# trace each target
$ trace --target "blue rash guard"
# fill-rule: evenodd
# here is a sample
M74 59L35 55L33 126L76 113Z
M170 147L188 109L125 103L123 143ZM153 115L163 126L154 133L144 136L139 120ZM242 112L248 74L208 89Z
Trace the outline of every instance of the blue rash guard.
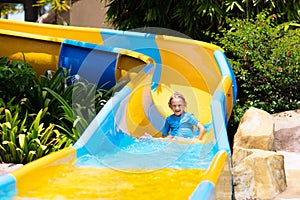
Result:
M178 116L176 116L173 114L167 117L165 123L164 127L162 130L162 135L165 136L169 135L170 134L172 136L178 136L187 138L191 138L197 135L199 131L198 130L196 134L195 127L197 125L199 121L196 119L194 115L190 113L184 112L182 115Z

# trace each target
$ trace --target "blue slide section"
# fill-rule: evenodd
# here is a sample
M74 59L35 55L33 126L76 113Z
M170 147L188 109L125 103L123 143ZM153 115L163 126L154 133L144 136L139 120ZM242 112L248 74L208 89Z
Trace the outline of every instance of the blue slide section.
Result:
M116 83L115 79L116 69L116 63L118 55L118 50L111 47L103 46L98 45L94 44L71 40L66 40L62 43L61 47L58 65L59 67L63 67L70 70L70 74L73 79L80 78L87 80L92 83L98 84L98 88L103 86L103 89L109 89L113 87Z

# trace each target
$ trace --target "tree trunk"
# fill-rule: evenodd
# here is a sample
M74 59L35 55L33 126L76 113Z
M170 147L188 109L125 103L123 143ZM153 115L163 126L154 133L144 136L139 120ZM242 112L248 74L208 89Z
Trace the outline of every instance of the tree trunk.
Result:
M36 4L36 0L25 0L24 3L25 19L25 21L36 22L38 19L38 7L32 5Z

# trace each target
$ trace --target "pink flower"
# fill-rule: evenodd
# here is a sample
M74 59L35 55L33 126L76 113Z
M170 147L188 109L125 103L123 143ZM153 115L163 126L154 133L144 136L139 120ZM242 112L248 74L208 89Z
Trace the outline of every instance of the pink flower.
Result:
M274 13L271 17L273 20L275 17Z
M288 58L289 57L291 56L291 52L289 50L287 53Z
M278 69L279 72L282 72L283 70L280 66Z

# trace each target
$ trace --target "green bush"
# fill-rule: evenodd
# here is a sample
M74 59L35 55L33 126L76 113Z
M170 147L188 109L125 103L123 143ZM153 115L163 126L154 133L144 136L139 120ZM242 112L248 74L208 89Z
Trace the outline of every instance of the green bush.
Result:
M300 85L300 30L298 29L293 29L293 23L289 23L276 25L276 18L274 15L268 16L263 12L254 20L245 20L235 19L228 22L231 26L231 30L225 30L223 37L218 39L227 56L236 76L238 87L238 97L229 125L234 130L235 130L244 112L251 106L264 110L272 114L275 113L288 110L299 109L300 103L300 95L299 91Z
M68 139L65 135L60 133L57 128L54 124L50 124L49 126L45 127L41 120L47 111L47 109L41 110L35 115L32 123L30 124L27 123L28 116L26 113L25 117L20 117L17 112L11 113L10 110L0 107L0 117L5 119L6 122L0 123L0 142L0 162L13 163L21 163L25 164L32 161L37 159L50 153L72 144L72 140Z
M36 74L32 69L32 67L28 65L24 58L24 62L9 60L5 57L1 57L3 58L0 58L0 97L5 101L3 102L8 102L12 99L18 103L22 98L26 97L26 94L28 90L30 90L33 85L33 81Z
M20 62L10 61L6 58L1 58L3 69L9 69L15 66L22 66L26 65L25 69L21 67L16 70L8 70L10 73L10 77L16 77L20 75L26 74L26 81L13 81L9 82L11 89L23 87L11 93L4 98L0 98L0 162L27 163L50 153L69 146L75 143L90 122L103 106L110 97L112 93L112 89L108 91L96 87L96 85L83 80L78 80L67 86L70 78L68 70L61 68L49 74L48 71L44 76L35 77L31 67L26 64ZM34 76L27 76L29 74Z

